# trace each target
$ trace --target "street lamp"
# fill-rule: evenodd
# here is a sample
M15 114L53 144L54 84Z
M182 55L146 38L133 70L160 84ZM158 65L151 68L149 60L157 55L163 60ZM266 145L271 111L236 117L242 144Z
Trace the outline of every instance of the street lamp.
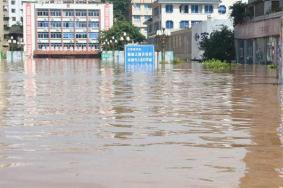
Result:
M165 30L165 28L162 28L162 30L158 30L156 35L159 45L161 42L162 56L162 62L166 61L165 60L165 49L167 41L168 40L171 33Z

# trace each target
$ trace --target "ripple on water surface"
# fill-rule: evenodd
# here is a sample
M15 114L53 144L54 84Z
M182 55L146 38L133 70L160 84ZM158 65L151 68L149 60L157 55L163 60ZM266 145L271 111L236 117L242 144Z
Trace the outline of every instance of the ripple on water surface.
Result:
M82 59L54 60L43 59L21 63L2 63L0 73L0 178L0 186L7 187L59 187L208 187L253 187L283 186L280 176L283 168L280 136L281 116L280 87L272 84L275 80L274 73L265 71L265 66L239 66L231 73L216 74L203 70L200 64L163 65L155 69L124 70L123 66L101 63L95 60Z

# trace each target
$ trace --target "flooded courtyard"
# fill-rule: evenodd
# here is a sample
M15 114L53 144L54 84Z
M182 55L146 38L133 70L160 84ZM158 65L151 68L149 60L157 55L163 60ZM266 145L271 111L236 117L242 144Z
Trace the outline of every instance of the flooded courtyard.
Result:
M187 188L191 187L208 188L248 188L252 187L273 188L283 187L282 110L283 89L276 84L275 72L262 65L240 65L230 73L213 73L202 69L199 63L191 63L175 65L160 65L158 68L143 66L125 68L121 65L105 63L90 59L51 59L53 60L42 59L38 60L14 63L0 63L0 188L149 188Z

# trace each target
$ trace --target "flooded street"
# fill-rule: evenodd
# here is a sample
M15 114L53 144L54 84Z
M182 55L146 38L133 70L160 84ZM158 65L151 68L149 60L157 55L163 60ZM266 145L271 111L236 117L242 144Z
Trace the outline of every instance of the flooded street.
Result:
M0 188L149 188L187 188L191 187L206 188L251 188L276 188L283 187L282 108L283 89L276 84L275 73L264 66L240 65L231 73L213 73L203 70L200 64L163 65L155 69L151 67L130 67L126 69L121 65L103 64L96 60L81 59L27 61L23 63L0 63Z

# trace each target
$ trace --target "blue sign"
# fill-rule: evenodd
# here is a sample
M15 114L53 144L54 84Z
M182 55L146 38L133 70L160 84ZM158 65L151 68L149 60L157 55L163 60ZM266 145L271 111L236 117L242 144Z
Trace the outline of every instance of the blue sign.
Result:
M154 45L126 45L125 48L125 64L153 64L154 66L155 61L154 56L155 58L155 54Z

